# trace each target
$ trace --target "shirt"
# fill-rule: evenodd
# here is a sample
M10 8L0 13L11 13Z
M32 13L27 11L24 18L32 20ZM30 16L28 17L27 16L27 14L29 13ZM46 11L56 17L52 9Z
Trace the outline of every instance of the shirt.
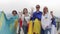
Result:
M42 27L43 29L46 29L46 26L47 28L51 28L51 22L53 21L51 19L52 18L51 14L48 13L44 15L42 15L41 24L42 24ZM47 26L48 26L48 27Z
M30 19L30 15L28 13L27 16L23 15L22 18L22 25L27 26L27 24Z
M36 18L40 20L41 20L42 12L40 11L37 12L37 11L33 13L33 17L31 17L31 20L35 20Z
M56 28L56 23L55 18L52 18L52 23Z

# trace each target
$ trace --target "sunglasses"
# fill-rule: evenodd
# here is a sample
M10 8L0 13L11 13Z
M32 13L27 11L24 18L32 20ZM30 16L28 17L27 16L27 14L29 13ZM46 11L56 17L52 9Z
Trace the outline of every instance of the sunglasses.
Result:
M41 7L37 7L35 8L39 8Z

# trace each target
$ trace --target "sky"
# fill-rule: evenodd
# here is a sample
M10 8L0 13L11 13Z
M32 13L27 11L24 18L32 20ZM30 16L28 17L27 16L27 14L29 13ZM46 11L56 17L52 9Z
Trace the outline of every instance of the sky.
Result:
M60 18L60 13L59 15L60 11L60 8L59 10L60 6L60 0L0 0L0 12L2 10L7 14L12 12L12 10L17 10L18 12L23 10L23 8L27 8L30 13L32 7L33 8L34 8L35 11L35 7L38 3L39 4L41 8L40 9L42 12L45 5L46 6L47 6L49 10L49 11L53 11L53 12L55 16Z

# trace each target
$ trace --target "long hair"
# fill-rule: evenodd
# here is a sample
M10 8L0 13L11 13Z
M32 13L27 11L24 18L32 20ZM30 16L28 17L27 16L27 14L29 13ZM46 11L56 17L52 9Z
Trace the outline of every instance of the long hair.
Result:
M48 8L46 7L43 8L43 12L45 15L46 11L45 13L46 9L48 13Z
M23 9L23 14L25 14L25 10L26 10L28 14L28 9L26 8Z

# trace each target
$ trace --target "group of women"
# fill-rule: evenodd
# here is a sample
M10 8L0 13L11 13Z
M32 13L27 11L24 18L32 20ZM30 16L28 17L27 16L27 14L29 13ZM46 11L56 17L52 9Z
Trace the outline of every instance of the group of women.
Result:
M18 34L20 34L21 31L21 27L23 29L24 34L55 34L55 30L53 30L53 27L56 27L56 22L55 22L55 19L52 11L50 13L48 9L48 7L45 6L45 7L43 8L43 12L42 12L39 10L40 9L40 5L36 5L36 11L35 12L31 11L34 12L30 14L28 13L28 9L26 8L23 9L23 13L21 13L18 16L17 11L15 10L12 11L12 14L13 14L13 18L10 19L18 19L18 23L15 23L15 26L16 28L18 27L17 25L19 25ZM15 32L16 29L15 30L13 28L14 32ZM13 22L13 20L10 21ZM16 17L18 17L16 18ZM52 26L54 26L52 27ZM9 25L8 25L9 26ZM11 25L10 25L11 26ZM12 32L13 33L13 32ZM15 34L15 33L14 33Z
M25 34L57 34L55 33L56 31L55 27L56 29L56 24L55 19L53 13L53 11L49 12L48 7L45 6L43 9L43 12L40 11L39 8L40 10L40 5L36 5L36 11L34 13L33 10L31 14L28 14L28 9L26 8L23 9L23 14L20 16L22 16L21 20L22 18L22 26L24 33Z

